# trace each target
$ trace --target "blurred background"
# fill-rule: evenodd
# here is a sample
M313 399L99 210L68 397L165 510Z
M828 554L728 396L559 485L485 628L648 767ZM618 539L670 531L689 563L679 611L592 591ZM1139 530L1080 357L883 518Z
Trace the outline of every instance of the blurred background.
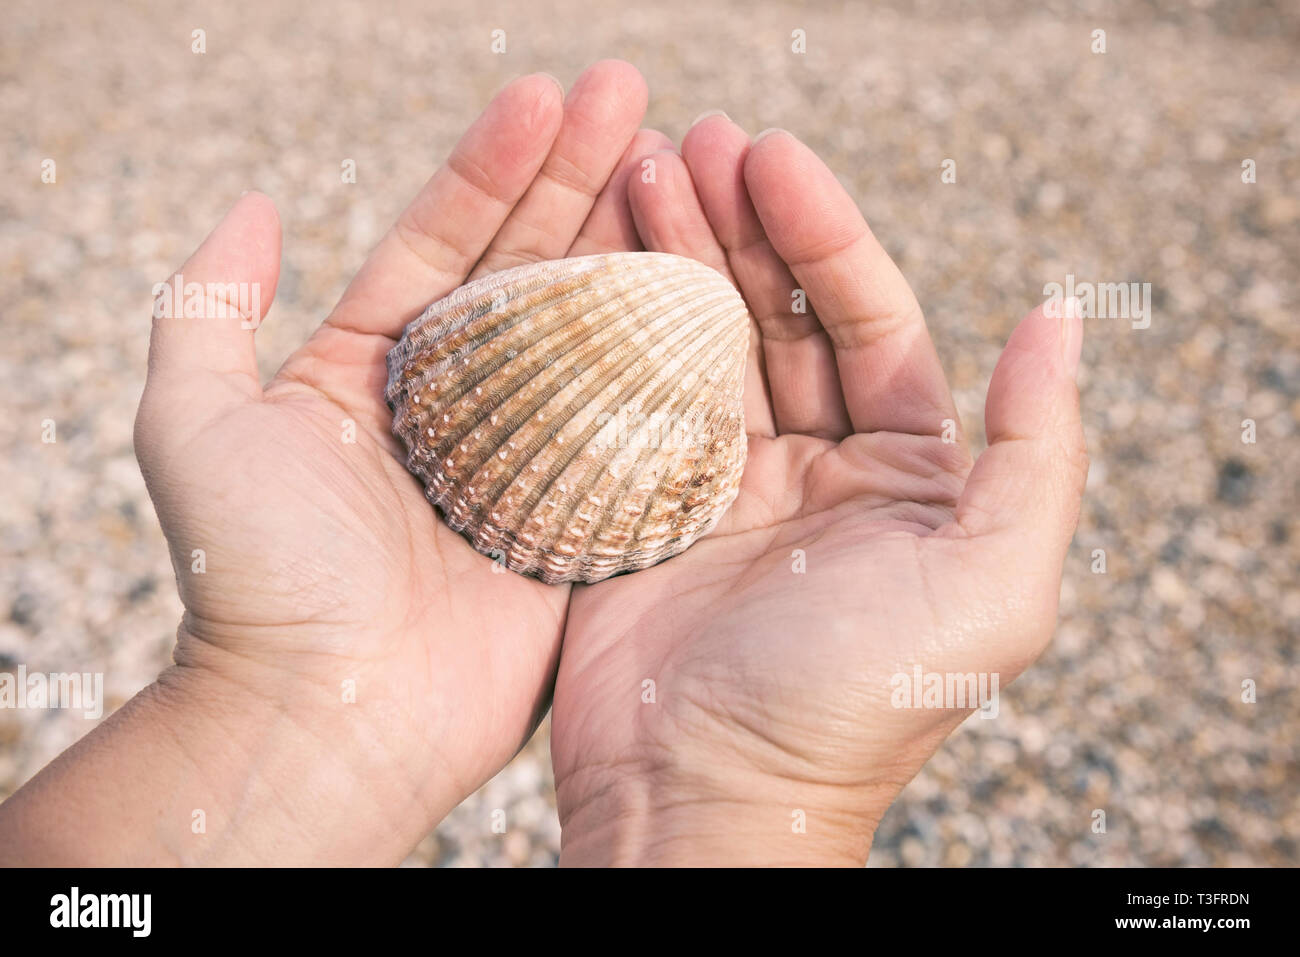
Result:
M843 179L923 303L968 432L980 442L984 388L1007 334L1055 281L1151 283L1150 328L1135 330L1127 319L1088 319L1080 384L1092 467L1080 527L1066 567L1059 634L1041 661L1002 695L999 719L966 721L882 821L870 865L1285 865L1300 862L1298 495L1300 476L1300 280L1300 11L1293 3L1193 2L976 3L824 3L664 0L618 8L606 3L245 2L220 4L8 0L0 42L0 402L0 671L103 671L109 711L146 685L168 661L180 610L167 553L132 453L132 422L145 371L152 284L172 273L243 190L256 187L276 200L284 226L284 265L274 308L257 335L261 365L268 377L328 311L371 246L501 84L521 73L546 69L568 84L595 58L623 57L642 69L652 90L647 122L678 140L696 114L719 107L752 132L779 125L803 137ZM558 837L545 726L515 761L432 832L408 861L418 865L549 865L557 859ZM0 710L0 799L94 725L75 712ZM58 443L41 443L42 420L57 420ZM491 812L507 811L508 832L492 833ZM343 160L356 161L356 183L340 182ZM505 30L506 53L492 53L492 31ZM1106 811L1106 834L1093 833L1093 810ZM41 182L44 160L56 161L56 182ZM806 53L792 52L794 30L806 35Z

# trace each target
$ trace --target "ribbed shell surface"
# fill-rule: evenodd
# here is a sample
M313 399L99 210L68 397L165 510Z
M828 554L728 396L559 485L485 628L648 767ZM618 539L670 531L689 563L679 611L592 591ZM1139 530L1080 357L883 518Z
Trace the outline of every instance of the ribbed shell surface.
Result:
M426 494L450 527L462 533L476 549L518 572L550 582L595 581L657 563L681 552L715 525L737 494L747 448L741 400L750 320L743 299L721 274L693 260L660 253L617 253L526 265L476 280L432 305L410 325L388 356L387 402L394 412L393 431L408 448L407 468L425 483Z

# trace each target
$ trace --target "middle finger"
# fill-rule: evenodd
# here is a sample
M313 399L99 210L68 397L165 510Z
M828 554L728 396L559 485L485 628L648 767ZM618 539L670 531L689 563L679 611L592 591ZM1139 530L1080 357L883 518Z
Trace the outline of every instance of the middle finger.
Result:
M471 274L470 279L521 264L563 257L578 235L597 197L640 127L649 95L644 80L636 69L623 61L599 61L582 74L566 98L563 123L549 154L534 182L514 209Z

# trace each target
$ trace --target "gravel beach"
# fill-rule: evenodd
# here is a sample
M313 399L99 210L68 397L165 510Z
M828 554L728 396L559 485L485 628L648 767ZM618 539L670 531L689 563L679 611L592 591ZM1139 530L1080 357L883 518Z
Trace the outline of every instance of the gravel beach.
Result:
M645 73L652 94L646 122L678 140L698 113L719 107L752 133L778 125L802 137L839 175L919 296L969 435L981 445L984 390L1007 335L1051 283L1137 283L1143 313L1087 319L1080 385L1092 466L1079 529L1066 564L1058 636L1041 660L1002 694L997 719L969 718L908 787L880 825L869 866L1167 866L1300 864L1300 661L1300 321L1300 10L1293 4L1210 2L1010 4L661 2L614 8L586 3L309 3L15 2L0 36L0 133L7 170L0 192L0 670L103 672L108 714L167 665L181 611L166 548L132 451L132 423L145 375L152 285L174 271L243 189L260 188L277 203L284 226L284 265L274 307L258 334L259 364L268 378L326 314L369 249L499 87L518 74L544 69L568 84L594 59L624 57ZM513 762L452 814L409 857L410 866L554 865L560 850L546 724ZM77 712L0 710L0 799L95 725ZM492 53L492 31L505 30L506 52ZM356 183L340 181L344 161L355 160ZM494 810L506 811L506 834L493 832ZM806 35L806 53L791 51L795 30ZM41 441L50 419L58 442Z

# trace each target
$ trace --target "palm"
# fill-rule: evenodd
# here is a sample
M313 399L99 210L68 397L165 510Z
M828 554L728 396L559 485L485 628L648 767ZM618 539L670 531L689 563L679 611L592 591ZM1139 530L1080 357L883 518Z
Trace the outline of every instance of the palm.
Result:
M199 431L184 464L158 502L161 517L179 546L205 547L206 574L180 576L189 629L217 642L252 625L277 635L274 644L258 652L269 658L294 660L296 669L331 685L352 678L361 696L381 688L412 726L436 727L445 702L458 698L466 672L486 671L499 677L502 698L519 704L507 717L513 734L524 735L545 704L544 684L564 615L565 593L519 577L498 574L434 517L419 485L403 467L391 437L380 429L384 414L370 395L349 396L351 372L316 362L303 381L280 378L269 385L262 403L243 406ZM476 696L461 704L475 727L491 728L492 698ZM464 637L483 632L482 610L496 608L493 631L501 640L479 644ZM222 534L209 544L201 529L218 527ZM310 348L290 360L289 369L301 365ZM248 462L244 469L227 468L236 459ZM468 742L483 750L488 741ZM180 553L181 568L191 563Z
M554 738L557 777L561 778L601 754L637 755L649 763L663 750L699 747L702 762L715 747L772 774L823 775L829 784L842 780L871 753L886 755L898 740L861 740L860 727L890 719L889 680L908 645L939 650L955 637L940 625L954 612L937 584L979 569L965 568L934 530L950 521L954 490L960 488L961 455L935 439L879 435L850 437L839 443L808 436L750 437L750 458L739 497L716 532L679 557L643 572L573 591L557 696ZM639 723L610 719L641 703L644 679L654 680L659 714ZM951 459L954 471L939 475L899 471L899 462L922 463L932 457ZM794 687L801 693L796 708L775 707ZM907 732L921 731L932 722L920 721Z

